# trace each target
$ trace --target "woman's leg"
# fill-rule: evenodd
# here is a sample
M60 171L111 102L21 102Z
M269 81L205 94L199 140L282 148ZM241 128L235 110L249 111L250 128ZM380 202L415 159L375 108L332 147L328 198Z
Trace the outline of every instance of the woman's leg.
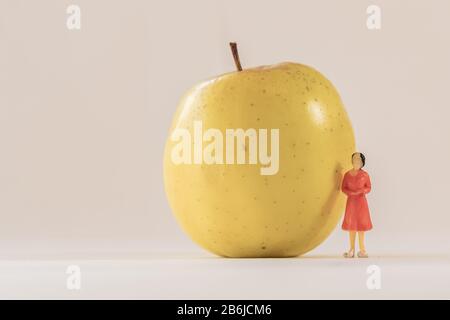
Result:
M366 252L364 241L365 232L361 231L359 233L358 231L359 247L361 252Z
M350 238L350 250L354 250L355 249L355 245L356 233L355 231L351 231L349 232Z
M350 249L349 251L344 253L344 257L347 258L353 258L354 256L355 250L355 246L356 232L354 231L349 231L350 245Z

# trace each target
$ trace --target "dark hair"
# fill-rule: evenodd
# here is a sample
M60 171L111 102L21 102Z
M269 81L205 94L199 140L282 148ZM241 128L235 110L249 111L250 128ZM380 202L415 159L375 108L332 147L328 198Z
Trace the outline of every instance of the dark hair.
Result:
M353 156L356 154L360 154L360 159L361 157L362 164L361 168L364 167L365 163L365 157L363 153L359 152L356 152L352 154L351 159L353 159Z

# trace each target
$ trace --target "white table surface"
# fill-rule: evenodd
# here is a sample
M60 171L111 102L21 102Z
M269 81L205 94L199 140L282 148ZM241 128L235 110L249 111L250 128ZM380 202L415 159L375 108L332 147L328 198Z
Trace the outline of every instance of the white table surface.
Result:
M307 255L303 257L278 259L225 259L206 254L208 253L148 253L123 255L119 256L96 254L78 259L74 256L56 258L51 255L31 258L0 259L0 298L5 299L182 299L313 299L317 298L332 299L392 299L396 298L417 299L450 299L450 255L374 255L367 259L345 259L337 255ZM67 277L66 270L69 265L78 265L81 271L81 288L77 290L69 290L66 285ZM381 289L369 290L366 283L369 276L366 269L371 265L377 265L381 273Z

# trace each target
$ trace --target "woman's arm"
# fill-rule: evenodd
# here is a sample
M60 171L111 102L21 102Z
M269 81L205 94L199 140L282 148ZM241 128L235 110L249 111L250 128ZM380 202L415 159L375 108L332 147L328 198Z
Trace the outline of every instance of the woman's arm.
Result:
M370 192L371 190L371 183L370 178L368 174L365 174L365 182L363 187L359 190L358 190L357 194L366 194Z
M349 196L354 195L358 194L350 189L347 184L347 178L346 180L347 175L345 174L341 185L341 189L345 194Z
M347 195L350 191L347 186L347 182L346 178L347 176L345 173L341 184L341 191Z
M366 174L365 177L365 183L363 189L363 193L365 194L370 192L371 190L371 183L369 174Z

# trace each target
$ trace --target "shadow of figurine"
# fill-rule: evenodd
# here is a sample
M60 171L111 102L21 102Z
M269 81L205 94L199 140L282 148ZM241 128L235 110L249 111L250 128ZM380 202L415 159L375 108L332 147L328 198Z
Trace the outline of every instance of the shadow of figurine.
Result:
M341 215L335 216L329 214L337 210L342 210L337 208L343 208L345 204L345 198L342 197L341 192L341 185L342 179L344 175L343 171L343 167L341 163L337 163L334 169L334 173L331 179L333 179L333 189L329 193L325 202L320 211L320 215L317 218L317 222L313 223L313 228L311 229L317 233L309 242L307 247L306 252L308 252L320 244L322 239L332 232L338 222L342 217ZM323 218L330 215L330 218L326 220L326 224L323 226Z

